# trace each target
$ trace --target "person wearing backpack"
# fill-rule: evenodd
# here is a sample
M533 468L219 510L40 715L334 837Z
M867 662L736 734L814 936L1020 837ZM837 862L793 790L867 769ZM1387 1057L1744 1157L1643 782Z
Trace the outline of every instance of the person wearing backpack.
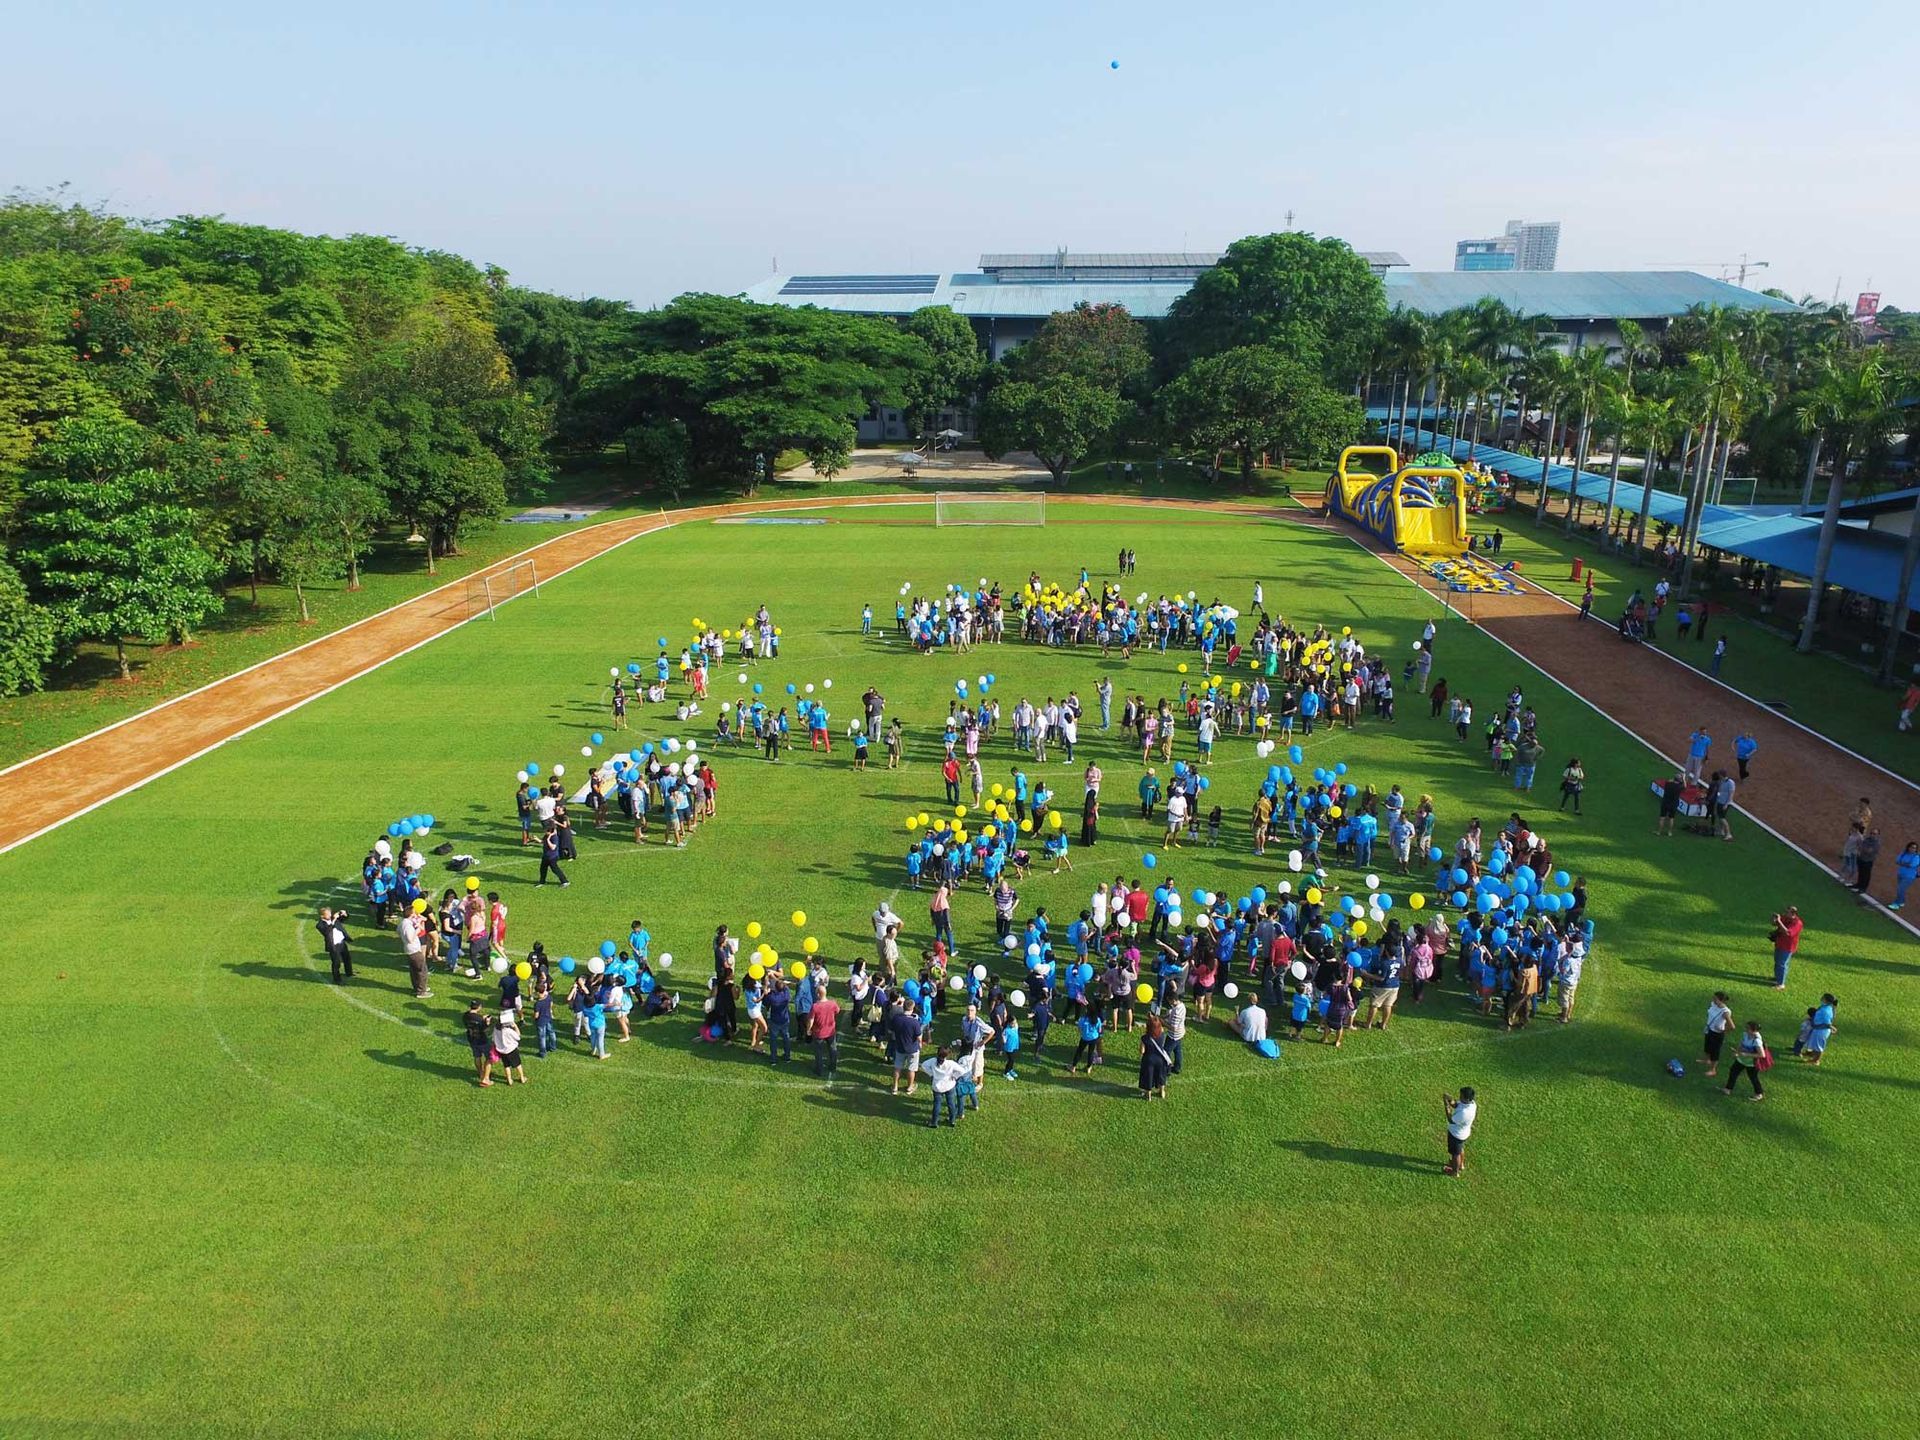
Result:
M1724 1093L1729 1095L1733 1093L1737 1079L1743 1072L1749 1075L1753 1092L1752 1099L1757 1102L1765 1099L1764 1085L1761 1078L1762 1072L1772 1067L1773 1057L1765 1045L1758 1020L1748 1020L1727 1076Z

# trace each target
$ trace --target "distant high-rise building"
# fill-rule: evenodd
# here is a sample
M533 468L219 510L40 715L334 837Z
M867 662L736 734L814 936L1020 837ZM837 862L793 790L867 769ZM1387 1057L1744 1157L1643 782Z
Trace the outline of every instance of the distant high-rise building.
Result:
M1516 257L1515 268L1521 271L1535 271L1550 272L1556 268L1558 246L1560 235L1560 222L1532 222L1515 220L1507 223L1504 234L1514 242Z
M1513 271L1516 267L1516 253L1513 241L1506 236L1485 239L1457 241L1453 270L1458 271Z
M1502 235L1483 239L1466 239L1456 243L1454 271L1552 271L1556 267L1560 222L1509 221Z

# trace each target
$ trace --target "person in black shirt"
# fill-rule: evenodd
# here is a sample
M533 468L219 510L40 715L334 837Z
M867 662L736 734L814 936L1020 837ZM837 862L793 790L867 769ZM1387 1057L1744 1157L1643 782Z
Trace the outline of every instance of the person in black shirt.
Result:
M541 842L541 859L538 884L545 885L550 871L557 878L563 888L570 884L560 862L562 855L562 841L559 829L553 821L549 821Z
M353 969L348 940L344 927L344 912L338 912L323 906L319 913L319 929L324 948L329 958L333 983L343 983L343 978L353 978Z
M480 1000L476 998L472 1001L464 1017L465 1034L474 1062L479 1085L485 1087L491 1086L490 1073L493 1056L491 1036L491 1018L484 1009Z
M1675 819L1679 811L1684 781L1682 776L1675 774L1664 783L1661 793L1658 819L1656 825L1656 834L1672 835Z

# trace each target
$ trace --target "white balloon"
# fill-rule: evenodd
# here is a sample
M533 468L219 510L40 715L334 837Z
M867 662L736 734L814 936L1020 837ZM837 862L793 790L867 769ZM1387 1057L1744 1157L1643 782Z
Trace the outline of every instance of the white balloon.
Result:
M509 967L509 963L505 955L494 955L490 962L493 972L497 974L505 973Z
M737 682L744 685L748 680L748 675L743 672L737 675Z
M598 976L604 973L605 963L603 959L597 955L589 958L587 963L589 971L592 975Z
M1291 871L1298 872L1303 869L1303 856L1300 850L1291 850L1288 856L1288 864Z
M949 978L949 989L958 992L964 988L964 981L960 975L954 975Z
M723 713L731 712L732 707L731 702L722 702L720 708Z
M1284 895L1292 894L1292 886L1290 881L1281 881L1277 887L1277 893Z
M1018 948L1019 942L1017 936L1010 934L1002 938L1002 946L1004 950L1011 951Z
M811 682L807 682L804 687L804 693L811 694L815 692L815 685Z
M621 673L618 666L610 667L610 676L617 679Z
M690 752L697 752L698 741L691 740L687 742L686 748Z
M593 752L591 745L582 745L580 752L583 757L591 757Z
M1020 989L1014 989L1009 996L1010 1004L1015 1008L1024 1008L1026 1004L1026 996L1024 991Z
M830 677L821 682L823 688L827 689L831 689L834 683Z
M1380 880L1377 874L1369 873L1365 878L1366 887L1370 890L1378 890L1380 885Z
M976 964L972 970L973 977L977 981L985 981L987 977L987 967L983 964Z
M564 777L566 767L562 764L555 764L552 768L552 773L556 778L560 778Z
M669 774L674 775L678 775L681 770L680 763L676 761L669 764L667 768Z
M1196 917L1196 927L1203 930L1210 928L1210 918L1207 914L1203 913Z
M423 825L416 827L413 831L413 835L417 838L424 838L429 836L430 830L428 826Z
M1236 998L1239 992L1237 985L1232 982L1227 982L1223 987L1222 992L1225 998L1230 999Z
M520 783L526 783L530 778L529 772L522 770L517 773L516 779Z
M669 952L661 955L658 962L662 968L671 968L674 962L673 955Z

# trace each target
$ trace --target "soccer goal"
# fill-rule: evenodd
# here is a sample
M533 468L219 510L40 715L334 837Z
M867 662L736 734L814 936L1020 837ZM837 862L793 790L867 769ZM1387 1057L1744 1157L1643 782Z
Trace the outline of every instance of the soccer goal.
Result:
M484 613L493 619L495 607L523 594L531 593L537 597L539 593L539 581L535 561L526 560L468 579L466 583L468 609L472 614Z
M937 494L935 498L935 522L937 526L1025 525L1042 525L1046 524L1044 492L1029 493Z

